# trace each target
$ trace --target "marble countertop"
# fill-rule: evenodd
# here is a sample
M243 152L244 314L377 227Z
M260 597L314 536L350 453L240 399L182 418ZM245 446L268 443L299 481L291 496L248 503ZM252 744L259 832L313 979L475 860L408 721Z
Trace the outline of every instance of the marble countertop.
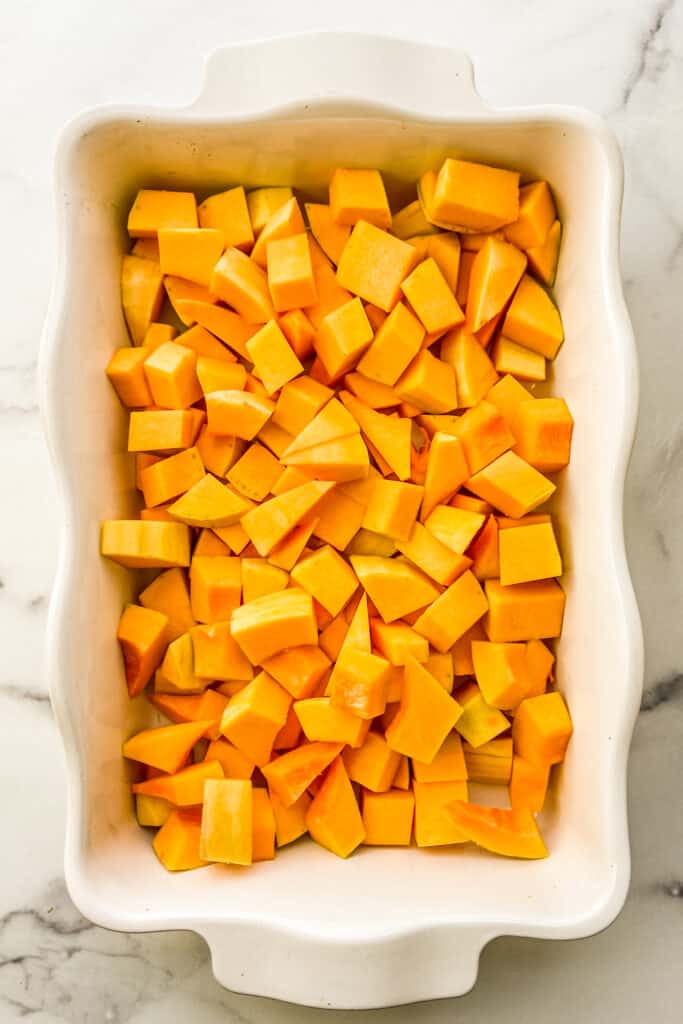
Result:
M677 344L683 318L683 5L675 0L491 0L487 3L424 0L416 6L348 0L341 6L304 0L189 4L180 0L92 4L84 0L33 0L4 9L0 54L5 85L0 100L5 143L0 150L0 201L5 241L0 250L4 324L0 339L0 467L3 539L0 549L0 737L0 802L3 812L0 882L0 1022L151 1024L185 1016L195 1024L218 1022L350 1020L352 1014L316 1011L231 994L215 984L203 941L186 933L129 936L98 929L80 917L67 896L62 875L64 789L61 747L50 709L42 663L44 622L55 561L57 530L54 489L34 392L37 349L53 271L54 249L50 176L55 139L68 117L99 102L186 103L198 90L204 56L220 43L306 29L364 30L453 44L473 55L480 93L494 105L554 102L584 105L607 117L623 144L626 167L622 273L641 355L641 424L627 485L626 515L628 550L645 627L647 663L644 700L632 747L629 784L634 876L628 903L618 921L599 937L569 943L498 939L483 952L478 986L464 998L362 1015L400 1022L608 1022L679 1021L683 990L683 824L679 775L683 767L683 586L683 421L681 395L683 346Z

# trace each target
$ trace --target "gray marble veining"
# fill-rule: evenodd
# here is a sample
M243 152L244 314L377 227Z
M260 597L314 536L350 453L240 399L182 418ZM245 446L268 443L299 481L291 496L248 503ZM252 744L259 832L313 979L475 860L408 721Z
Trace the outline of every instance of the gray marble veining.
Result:
M4 816L0 884L0 1023L29 1020L45 1024L155 1024L183 1016L194 1023L323 1020L323 1012L232 995L215 985L203 941L186 933L121 936L83 921L69 900L61 875L64 803L61 754L42 670L42 639L57 538L54 487L40 432L35 385L36 355L55 257L49 180L51 155L58 132L69 117L101 100L182 104L197 91L204 55L221 42L313 28L361 29L451 43L472 53L482 94L494 104L557 102L583 104L608 117L624 148L626 171L622 256L627 298L638 340L641 366L641 420L626 492L627 545L646 632L646 682L630 767L630 806L634 860L631 894L621 918L602 935L571 944L499 939L484 952L478 987L463 999L362 1015L419 1023L521 1021L527 1024L679 1022L683 980L677 966L683 951L683 822L679 781L683 767L683 531L683 414L681 410L683 289L683 4L678 0L576 0L571 5L531 0L494 0L487 4L425 0L418 7L348 0L341 8L295 0L286 5L264 0L259 6L207 0L198 12L182 1L98 5L97 18L86 0L38 1L4 10L0 51L7 88L0 95L4 145L0 150L0 194L5 242L0 252L4 318L0 346L0 463L3 539L0 545L0 736L0 798ZM349 1013L326 1013L325 1020L352 1020Z

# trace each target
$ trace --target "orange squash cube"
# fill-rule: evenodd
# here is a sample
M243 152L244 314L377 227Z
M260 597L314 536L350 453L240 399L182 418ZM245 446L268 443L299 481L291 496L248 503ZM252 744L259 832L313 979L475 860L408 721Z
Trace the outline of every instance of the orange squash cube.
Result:
M396 238L367 221L361 220L355 226L341 256L337 271L337 281L347 290L388 313L399 299L401 283L419 261L419 253L409 244Z
M225 778L242 779L251 779L255 768L255 763L248 758L225 738L221 737L210 742L205 755L205 761L217 761L221 765Z
M194 527L206 527L210 528L231 526L237 523L251 507L251 503L233 491L210 474L205 475L169 507L169 512L175 519Z
M344 551L357 534L361 527L364 514L364 506L347 495L338 488L330 492L316 509L317 522L312 531L316 537L340 551Z
M510 374L519 379L534 382L544 381L546 377L546 361L543 355L521 345L501 335L496 340L493 346L492 353L493 364L497 372L501 374Z
M514 452L507 451L471 477L467 485L469 490L489 502L507 516L514 518L520 518L541 505L551 497L557 488L551 481Z
M275 831L277 847L285 846L299 838L307 832L307 828L305 818L312 799L307 792L302 793L299 799L289 807L286 807L275 793L270 791L270 800L275 822Z
M466 307L468 328L473 332L478 331L502 311L516 288L526 268L526 256L512 244L489 237L476 255L470 274Z
M428 333L443 332L464 321L465 317L453 293L436 262L431 256L420 263L405 279L401 285L401 290Z
M414 812L414 796L412 792L393 789L387 792L375 793L365 790L362 797L362 815L365 832L364 844L379 846L410 846Z
M513 757L509 786L510 802L513 809L525 808L536 813L542 810L545 800L549 781L550 765L546 762L535 762L529 761L517 755Z
M510 724L505 715L498 709L487 704L476 683L467 683L455 692L456 698L462 708L462 714L456 724L455 728L471 747L479 748L507 730Z
M192 639L194 672L198 677L213 680L249 682L253 676L253 669L232 636L230 622L226 620L191 627L189 631Z
M553 764L561 762L564 758L567 746L573 730L572 722L565 702L561 694L552 692L524 700L518 708L513 725L513 740L515 753L529 761Z
M162 278L163 287L169 302L181 323L189 327L197 322L193 307L197 305L210 307L219 300L213 296L207 287L191 282L179 277L168 275Z
M471 565L471 561L463 555L454 551L420 523L415 522L409 540L405 541L397 540L397 546L400 552L421 571L441 585L448 586Z
M177 335L177 330L174 326L164 323L150 323L142 343L143 347L154 349L167 341L173 340Z
M289 584L289 573L271 564L264 558L251 558L243 557L241 561L242 575L242 600L245 604L259 597L284 590Z
M310 251L318 299L316 303L305 308L304 312L316 331L326 315L353 298L352 294L343 287L337 279L334 267L313 237L309 239ZM313 375L313 366L311 371Z
M266 268L268 246L274 241L302 234L306 231L305 225L297 199L293 195L270 216L263 228L259 233L251 253L251 258L261 267Z
M558 261L562 229L560 221L556 219L549 231L545 241L540 245L527 249L528 266L531 273L547 287L552 287L555 281Z
M437 413L449 412L457 407L458 401L455 372L449 364L436 357L424 348L413 360L396 383L395 390L402 400L409 403L422 412Z
M122 651L127 688L130 698L137 696L144 688L161 662L168 638L168 618L160 612L131 603L125 608L118 625L117 638Z
M273 304L277 312L283 312L314 304L317 300L317 293L311 260L308 236L304 233L270 241L267 247L267 267L268 283Z
M507 856L525 859L543 859L549 855L533 815L526 807L510 810L471 804L457 799L447 807L457 829L470 841L492 852Z
M442 505L437 505L427 518L425 524L426 529L439 541L453 552L462 555L467 549L484 524L485 516L478 512L470 511L457 507Z
M530 681L530 685L527 695L528 697L537 696L545 692L547 684L551 678L555 659L552 653L541 640L531 640L526 643L528 673Z
M193 646L190 635L186 633L171 642L168 646L160 666L155 675L154 687L155 693L178 694L193 694L202 693L209 684L210 680L197 677L194 668Z
M223 779L206 782L201 824L200 853L205 860L248 866L253 862L253 793L251 780Z
M313 513L318 505L334 486L333 482L311 481L264 502L243 515L241 524L260 555L264 557L270 555L276 545L283 541L290 531ZM283 568L289 568L284 565L279 566Z
M388 689L391 676L391 667L388 661L374 654L348 647L342 647L337 657L328 686L333 706L345 708L362 719L371 719L383 713L388 699Z
M413 242L417 240L427 242L427 237L438 230L426 218L419 199L416 199L402 208L393 216L391 226L392 233L399 238Z
M549 359L554 359L564 339L562 323L559 312L552 299L542 286L529 275L524 275L508 308L502 327L502 333L514 341L541 354Z
M327 314L321 321L314 344L318 355L331 378L337 378L352 367L372 341L373 332L360 299L356 297Z
M268 860L273 860L275 856L275 838L276 830L274 812L266 789L252 788L252 863Z
M361 746L355 749L348 748L343 752L342 758L350 779L372 792L381 793L390 789L400 762L400 755L391 749L384 738L378 732L370 731Z
M233 435L216 434L209 432L205 424L201 430L196 442L197 448L206 469L218 477L225 477L232 466L241 456L245 447L245 442Z
M439 590L417 570L408 564L388 557L364 555L352 555L350 560L354 570L363 588L385 622L392 622L428 605L439 596Z
M168 342L149 353L144 363L144 370L154 402L157 406L168 409L185 409L197 401L203 396L196 373L197 355L192 350L175 342Z
M348 602L358 586L358 580L347 562L330 546L326 545L295 566L291 574L293 580L319 602L332 616L336 616Z
M217 304L217 298L208 293L208 300L176 299L176 306L179 317L185 322L189 321L202 328L202 354L215 358L231 358L231 350L244 359L249 359L245 343L259 328L258 324L249 323L237 313ZM219 348L216 341L210 352L206 335L212 335L223 343ZM185 338L188 332L180 336Z
M379 619L373 619L371 623L372 642L375 649L393 666L405 666L410 656L420 663L426 663L429 657L429 646L426 640L418 634L406 624L402 622L387 624Z
M474 675L474 668L471 653L471 645L473 640L483 640L487 638L480 620L458 639L451 649L454 676Z
M562 575L562 562L551 522L502 530L499 537L500 555L500 581L503 586L556 577Z
M192 614L197 621L207 623L229 620L234 610L240 605L242 584L241 579L241 561L238 557L204 556L194 556L190 567L190 586Z
M283 457L283 462L288 466L295 466L304 471L307 476L322 480L328 480L340 482L347 482L366 478L370 467L368 450L359 433L348 435Z
M303 366L295 354L277 323L272 319L245 343L250 357L269 397L290 381L303 372Z
M409 420L401 417L393 417L374 411L350 394L342 392L341 397L344 404L359 426L368 444L372 447L375 460L384 459L389 471L395 473L399 480L404 481L409 479L411 475L411 425Z
M463 748L468 777L471 782L500 785L508 785L511 776L513 756L512 736L505 736L492 739L476 748L472 747L469 743L465 743Z
M218 229L222 232L224 247L234 247L248 252L254 243L254 236L244 188L240 186L208 197L200 204L197 210L200 227Z
M268 287L267 275L262 268L249 256L234 247L226 249L214 267L210 283L210 292L231 306L249 323L265 323L273 318L275 313Z
M302 429L283 453L285 459L295 454L359 433L359 427L354 418L335 397L324 405Z
M167 617L166 642L172 641L195 625L195 621L191 611L187 574L180 568L171 568L159 574L138 596L141 605L161 613Z
M236 362L229 362L225 359L216 359L201 355L197 359L196 371L200 386L204 395L223 390L241 390L245 387L247 380L246 368ZM226 348L226 354L231 355Z
M133 784L131 788L133 793L137 795L153 796L164 799L177 806L195 806L202 803L203 799L205 782L210 779L223 779L223 771L221 765L216 761L204 761L189 766L171 775L164 775L148 779L142 782Z
M337 168L332 175L329 187L329 206L332 219L337 225L353 225L360 221L367 222L381 228L390 228L392 221L391 213L382 177L378 170L351 169Z
M537 469L545 473L559 471L569 463L573 425L573 419L565 402L560 398L541 398L519 403L515 411L512 422L512 429L516 439L515 452Z
M458 159L447 158L437 175L428 213L429 219L434 223L456 230L475 231L493 231L516 220L519 213L519 173Z
M432 652L424 663L424 666L427 670L448 693L452 693L454 680L453 660L451 652L439 653L441 652Z
M393 750L429 764L433 759L462 713L462 708L444 689L430 673L413 658L408 658L404 673L404 678L399 710L386 731L386 741Z
M486 401L497 408L509 428L511 427L516 410L520 403L532 399L533 395L527 390L525 386L508 373L496 383L487 394Z
M328 695L296 701L293 706L294 712L308 741L321 741L347 744L352 747L359 747L367 736L370 723L345 708L334 705Z
M196 228L198 223L195 197L192 192L140 189L128 214L127 230L131 238L141 238L156 237L160 228L173 227Z
M447 334L441 345L441 359L454 368L459 406L465 408L476 406L485 396L498 379L495 366L474 334L461 327Z
M112 357L106 369L106 373L122 403L129 408L143 407L152 403L152 397L147 380L144 368L144 364L149 353L144 347L138 348L127 346L116 351Z
M192 695L182 695L155 693L150 696L150 702L168 718L176 723L200 720L211 721L212 725L206 729L205 738L209 740L214 740L218 738L220 721L229 697L214 690L209 689L200 694ZM177 799L171 801L177 803Z
M293 197L293 189L288 186L271 186L256 189L247 193L246 198L249 215L254 233L258 234L273 215Z
M101 523L100 550L102 555L128 568L165 568L177 566L181 567L188 566L190 562L189 530L184 524L164 521L120 520L106 520Z
M528 670L527 652L525 643L499 643L487 641L472 641L472 657L475 676L484 700L493 707L505 710L514 710L528 693L530 682Z
M205 474L204 467L197 447L192 447L169 457L158 461L142 470L141 475L142 489L146 506L152 507L169 501L194 486Z
M459 799L467 799L467 781L421 782L413 780L413 788L415 807L414 831L417 846L422 848L427 847L459 844L467 841L466 837L455 825L449 809L452 802Z
M395 540L406 540L410 537L422 501L423 489L417 485L378 478L375 482L364 516L363 527L368 530L388 536Z
M341 758L337 757L330 766L318 791L306 813L306 822L310 835L315 841L340 857L345 858L365 839L365 832L363 823L352 786Z
M291 702L291 697L268 673L262 672L231 698L223 714L220 727L221 733L251 760L260 767L269 761L277 734L285 723Z
M208 720L183 724L166 726L143 730L124 742L122 749L123 757L135 760L167 773L175 773L184 765L192 748L211 724Z
M225 435L251 440L259 433L274 411L275 406L269 400L241 390L224 390L207 395L206 402L208 429L212 434Z
M159 828L164 825L173 811L173 805L161 798L137 794L135 797L135 811L138 824L142 827L152 827Z
M318 522L316 514L304 518L301 522L291 529L287 535L271 549L268 558L270 563L287 571L291 570L302 554ZM245 535L247 541L249 536Z
M302 376L284 385L278 397L271 421L294 436L299 435L310 423L327 403L333 398L333 391L308 376Z
M519 193L519 215L516 221L505 226L504 233L507 240L519 248L525 250L543 245L556 218L556 209L547 181L537 181L521 187Z
M412 762L412 774L417 783L459 782L467 781L468 775L461 738L457 732L451 732L446 737L438 751L430 763L425 763L413 757Z
M286 809L292 807L312 784L340 753L343 745L339 743L323 742L312 742L304 744L278 757L263 767L263 773L272 795L276 795Z
M173 809L153 839L152 846L159 860L168 871L190 870L203 866L208 862L200 856L200 846L201 818L199 810L194 808Z
M313 353L316 330L305 312L301 309L292 309L280 315L278 321L280 328L297 356L301 361L307 358Z
M258 443L253 443L226 473L227 480L235 490L250 500L259 502L265 499L283 472L281 464L268 450Z
M235 610L231 618L232 634L252 664L260 664L286 648L316 644L318 632L311 597L299 588L287 590L262 596Z
M350 234L350 226L335 222L332 215L331 207L327 204L305 203L305 209L307 218L312 234L327 257L336 265L339 261L341 254Z
M466 550L468 556L472 561L472 571L479 581L500 577L499 544L499 527L495 516L489 515L480 531L470 544Z
M497 580L486 580L485 587L489 608L484 624L489 639L498 642L510 642L554 638L560 636L565 603L565 594L555 579L504 586Z
M480 402L461 416L457 423L456 432L463 446L471 475L475 474L499 457L514 445L515 439L503 416L495 406L487 400Z
M187 228L165 227L158 230L159 258L161 270L164 275L176 276L207 287L209 286L214 266L219 259L225 247L223 231L213 228Z
M399 301L377 329L374 339L358 364L358 370L371 379L390 386L394 385L413 358L419 353L425 333L425 329L417 318L404 303Z
M432 438L429 450L425 479L421 518L423 523L437 505L448 500L457 489L462 486L470 475L462 444L459 438L437 431Z

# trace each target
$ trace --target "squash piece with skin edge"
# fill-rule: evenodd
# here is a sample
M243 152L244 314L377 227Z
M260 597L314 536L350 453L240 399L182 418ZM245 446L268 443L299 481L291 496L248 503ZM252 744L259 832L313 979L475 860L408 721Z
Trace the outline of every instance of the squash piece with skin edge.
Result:
M306 822L311 837L318 843L342 858L348 857L365 838L365 829L352 786L341 758L337 757L332 763L327 771L322 784L306 813Z
M215 265L211 277L210 292L234 308L247 323L265 323L274 318L275 313L270 295L265 271L249 256L235 248L228 248Z
M548 857L548 852L532 813L528 808L519 808L510 810L477 805L458 800L450 804L448 808L456 826L467 839L492 852L505 856L527 859L542 859Z

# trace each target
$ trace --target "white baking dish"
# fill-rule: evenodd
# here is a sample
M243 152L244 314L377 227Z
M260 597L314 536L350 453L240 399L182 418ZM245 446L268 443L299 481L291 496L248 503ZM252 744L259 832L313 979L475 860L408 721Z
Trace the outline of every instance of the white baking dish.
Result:
M60 240L58 268L41 356L42 407L62 497L62 542L48 628L48 666L53 702L67 753L69 806L65 864L69 891L84 915L103 926L121 930L192 929L207 938L217 980L235 990L321 1006L370 1007L461 994L475 982L480 950L498 934L558 938L586 936L608 925L623 905L629 878L625 785L627 753L641 686L643 641L622 543L622 488L637 415L636 353L619 279L618 246L622 169L618 145L602 121L588 112L560 107L491 110L475 95L469 59L445 49L352 35L309 35L220 50L210 61L202 94L192 107L177 111L109 107L85 114L65 130L56 161ZM397 200L411 199L414 180L449 154L506 164L551 181L565 228L557 291L568 337L554 368L554 390L567 399L576 421L573 461L558 497L568 596L565 630L559 649L559 679L576 725L566 764L541 822L552 856L538 863L508 861L467 849L433 851L362 849L345 862L305 841L249 871L216 866L177 876L164 873L134 819L120 747L122 739L153 718L144 701L127 701L114 632L120 610L135 588L130 573L98 557L99 521L131 512L135 502L130 461L125 450L125 416L102 372L113 349L126 341L118 281L126 212L138 186L187 187L201 192L231 184L292 184L320 196L336 164L380 167Z

